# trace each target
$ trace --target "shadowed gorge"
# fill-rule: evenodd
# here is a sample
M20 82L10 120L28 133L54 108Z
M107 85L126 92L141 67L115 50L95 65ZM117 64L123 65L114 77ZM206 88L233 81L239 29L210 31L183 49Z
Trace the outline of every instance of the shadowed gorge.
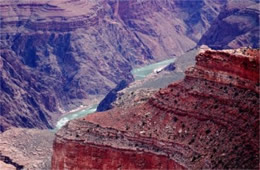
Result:
M0 41L1 49L0 53L1 79L1 121L0 131L4 131L12 127L41 128L39 129L53 128L57 120L65 113L82 105L90 106L96 103L122 80L128 83L134 80L130 70L134 68L178 56L195 47L199 42L211 45L213 40L221 40L227 31L219 32L212 41L203 38L220 29L214 25L224 18L227 23L233 24L233 20L225 18L245 16L241 25L228 40L234 39L238 36L250 41L227 47L239 47L253 43L254 48L257 40L255 34L258 21L258 11L254 8L258 3L250 0L245 3L234 4L227 1L202 0L190 3L177 0L172 1L168 0L108 0L86 0L72 1L64 0L30 1L24 0L18 1L0 0L1 37ZM243 23L251 21L248 27L244 28ZM218 43L219 47L226 47L226 43ZM229 24L219 24L224 27Z
M167 88L159 90L144 103L133 107L125 107L116 108L106 112L95 113L80 119L71 121L57 132L54 147L54 154L52 160L52 169L74 168L79 169L83 167L90 168L117 169L118 167L127 168L186 169L227 169L231 168L246 169L258 169L259 156L258 152L259 146L259 59L259 50L230 50L216 51L208 49L200 52L196 58L197 64L186 71L186 76L181 82L170 84ZM126 154L132 159L124 159Z
M31 170L94 169L245 169L259 169L259 92L260 88L259 75L260 57L259 35L260 0L254 0L0 0L0 170L25 169Z

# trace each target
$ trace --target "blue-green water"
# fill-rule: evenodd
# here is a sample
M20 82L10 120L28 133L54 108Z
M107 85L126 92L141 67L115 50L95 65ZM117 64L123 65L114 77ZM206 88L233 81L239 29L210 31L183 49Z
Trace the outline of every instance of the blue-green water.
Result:
M152 64L139 68L133 69L131 72L136 80L140 80L143 79L150 74L165 67L169 64L175 61L175 59L169 59L156 63ZM97 104L93 105L88 108L73 112L68 114L64 116L56 123L56 127L54 131L58 130L59 129L63 126L69 121L78 118L83 117L89 114L96 112L97 106Z
M97 107L97 103L96 105L94 105L88 108L82 109L83 110L73 112L68 114L64 116L56 123L56 127L55 129L57 130L61 128L63 126L69 121L75 119L83 117L91 113L97 112L96 111Z
M156 70L160 71L159 70L165 67L171 63L173 63L175 60L175 58L172 59L164 60L163 61L148 65L140 68L136 68L131 71L132 75L134 76L135 80L139 80L143 79L150 74L156 71Z

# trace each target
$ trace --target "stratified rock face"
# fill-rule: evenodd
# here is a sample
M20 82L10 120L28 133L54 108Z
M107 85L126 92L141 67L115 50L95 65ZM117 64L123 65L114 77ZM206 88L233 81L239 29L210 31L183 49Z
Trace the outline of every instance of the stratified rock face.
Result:
M196 4L195 9L187 3L155 0L126 0L122 1L112 0L82 0L76 1L62 0L32 1L22 0L16 1L0 0L0 13L1 26L0 41L1 49L0 53L1 79L1 115L0 131L4 131L10 127L28 127L49 128L53 127L53 123L63 110L68 111L82 104L89 104L95 97L102 97L112 88L122 80L129 82L134 80L130 72L133 66L140 65L179 55L189 49L194 47L200 38L220 12L221 8L225 3L219 3L209 0L204 0Z
M173 160L167 159L169 158L162 153L157 155L148 150L159 149L156 145L158 145L156 140L147 141L146 149L142 149L142 142L146 138L139 138L137 142L135 133L128 133L127 135L123 132L110 128L103 128L98 125L81 120L71 126L69 125L70 129L64 129L57 134L56 141L53 146L55 150L52 161L52 169L56 170L61 169L116 169L120 168L125 169L185 169Z
M124 29L116 24L111 23L110 18L104 19L111 14L97 1L90 2L82 1L68 3L64 1L37 2L21 1L17 2L5 1L1 1L1 62L1 115L0 131L4 131L11 126L20 127L24 127L51 128L53 119L59 115L53 113L60 113L60 109L69 110L78 105L88 100L92 99L94 95L102 95L106 94L108 90L121 80L131 81L132 77L130 73L131 69L131 64L143 62L147 53L140 48L141 45ZM120 37L114 36L115 32L122 35ZM136 50L133 52L125 50L128 48ZM111 41L106 37L114 37ZM120 44L124 46L118 50Z
M67 111L75 108L82 104L89 104L96 98L102 97L112 88L122 80L129 82L134 80L130 72L133 67L179 55L194 47L214 21L227 2L225 1L217 2L213 0L202 0L194 2L178 0L174 1L164 0L80 0L76 1L62 0L36 0L32 1L24 0L15 1L5 0L0 0L0 12L1 27L0 39L1 95L0 99L1 115L0 131L4 131L12 126L32 128L52 128L56 118L60 116L62 111ZM254 35L245 35L253 38Z
M118 168L127 169L139 168L168 169L180 169L184 168L197 169L244 169L259 169L259 163L259 63L260 59L259 50L244 49L234 50L215 51L209 50L202 50L196 58L197 64L187 70L185 79L178 83L174 83L156 93L145 103L126 109L122 107L113 109L107 112L95 113L78 120L73 120L57 132L54 144L54 152L52 160L52 170L65 169L99 168L108 169L114 169Z
M122 24L111 19L112 15L111 10L108 5L102 5L102 1L10 1L0 0L1 16L1 49L0 53L1 73L1 115L0 131L4 131L11 126L22 127L52 128L52 120L59 116L62 110L69 110L83 104L97 96L106 94L109 89L122 80L130 81L133 79L130 73L133 65L143 63L150 55L133 36L133 34L124 29Z

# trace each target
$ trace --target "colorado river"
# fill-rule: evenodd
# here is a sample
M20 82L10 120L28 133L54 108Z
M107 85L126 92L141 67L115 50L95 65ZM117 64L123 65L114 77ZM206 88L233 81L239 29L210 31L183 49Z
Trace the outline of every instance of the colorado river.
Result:
M148 65L140 68L136 68L131 71L132 75L133 75L135 80L139 80L143 79L147 76L152 73L156 70L158 70L162 69L171 63L173 63L175 60L175 58L172 59L164 60L163 61Z
M140 80L145 78L147 76L152 73L156 70L160 70L167 66L169 64L175 61L175 59L169 59L167 60L166 60L152 64L139 68L133 69L131 72L136 80ZM94 105L89 107L78 111L72 112L60 118L60 119L56 124L56 126L54 130L55 131L59 129L63 126L69 121L78 118L83 117L96 111L98 105L96 104Z
M87 114L94 113L96 111L97 105L98 104L91 106L87 108L79 110L79 111L72 112L60 118L60 119L56 124L55 131L59 129L63 126L69 121L74 119L83 117L87 115Z

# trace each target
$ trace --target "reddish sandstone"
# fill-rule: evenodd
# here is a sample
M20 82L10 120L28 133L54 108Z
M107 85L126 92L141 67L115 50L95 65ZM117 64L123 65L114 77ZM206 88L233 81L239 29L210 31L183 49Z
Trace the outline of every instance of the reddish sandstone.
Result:
M159 91L145 103L131 108L118 108L105 112L92 114L82 119L71 121L57 133L54 145L54 153L52 161L52 169L75 169L90 168L115 169L119 168L126 169L179 169L183 168L196 169L231 169L235 168L258 169L259 163L259 55L248 55L226 51L219 51L207 50L196 57L197 62L196 66L187 70L185 79L178 83L171 84L166 88Z

